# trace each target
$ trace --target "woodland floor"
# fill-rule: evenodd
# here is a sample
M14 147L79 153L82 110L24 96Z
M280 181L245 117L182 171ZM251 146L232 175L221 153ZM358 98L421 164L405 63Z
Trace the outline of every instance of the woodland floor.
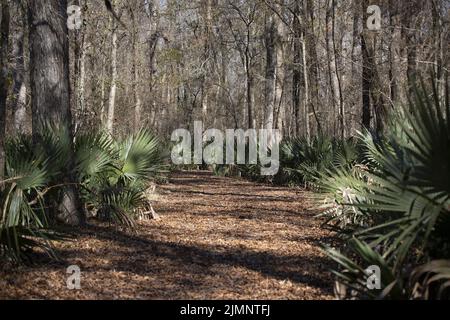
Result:
M270 186L241 180L214 176L205 172L183 172L172 175L170 183L158 187L159 195L153 206L162 219L140 223L137 234L122 232L104 225L92 224L79 232L76 240L56 244L60 256L64 262L52 262L43 256L39 256L34 266L15 267L12 271L0 266L0 299L225 299L332 299L333 280L328 269L330 262L321 252L318 244L333 242L331 234L320 227L307 192L297 189ZM72 291L66 288L66 267L75 264L81 267L81 290Z

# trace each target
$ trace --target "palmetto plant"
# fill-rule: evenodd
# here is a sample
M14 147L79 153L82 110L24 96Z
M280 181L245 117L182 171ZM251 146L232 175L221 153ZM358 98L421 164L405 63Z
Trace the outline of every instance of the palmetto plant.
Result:
M354 208L366 216L369 223L353 230L353 240L349 241L350 258L335 250L327 248L329 255L343 267L340 271L336 271L341 281L350 287L355 287L367 295L395 298L412 296L412 287L408 280L408 275L419 265L435 258L449 258L450 176L450 108L436 98L436 94L428 96L424 84L421 90L416 90L415 97L411 98L409 107L401 108L393 118L390 125L391 131L385 135L384 141L378 141L366 134L362 140L366 150L364 156L371 169L364 174L364 178L350 178L348 172L334 178L334 187L349 188L357 201L345 203L345 199L341 199L342 205ZM365 276L362 265L379 264L385 278L381 292L370 292L362 284ZM449 276L448 269L445 269L446 275L439 275L442 279Z
M22 260L28 250L34 247L40 247L53 256L50 240L63 239L65 236L53 231L50 227L54 221L55 204L64 185L60 176L66 169L68 161L75 161L75 172L69 173L75 177L86 209L98 212L98 217L127 227L133 227L136 214L147 209L150 204L145 194L150 180L157 175L162 167L163 155L157 138L145 129L123 140L116 140L104 133L78 134L75 140L75 159L68 159L69 135L55 127L48 125L34 140L27 135L8 140L6 151L6 180L1 182L0 199L0 254L6 254L16 260Z
M3 181L0 196L0 252L6 254L16 260L21 260L25 257L24 253L29 249L39 246L53 256L51 248L48 241L57 238L57 234L48 229L48 217L45 198L48 191L48 184L56 173L47 152L44 148L35 146L29 137L21 136L9 141L6 148L6 181Z
M309 141L304 138L295 138L284 141L281 147L281 159L282 173L288 182L296 184L303 184L316 189L320 186L318 184L323 174L327 173L331 170L337 170L350 167L358 158L357 147L352 140L340 141L336 139L332 139L322 135L313 138Z
M104 133L88 134L77 139L76 148L76 160L79 180L83 187L82 196L87 207L92 210L96 210L99 218L133 228L133 222L136 215L150 206L145 194L150 180L158 175L162 168L163 156L158 139L146 130L141 130L136 134L121 141L116 141Z

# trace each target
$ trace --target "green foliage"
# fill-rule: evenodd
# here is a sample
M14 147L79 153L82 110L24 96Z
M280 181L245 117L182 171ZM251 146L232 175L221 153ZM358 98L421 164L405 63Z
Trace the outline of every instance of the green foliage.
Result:
M420 297L424 299L441 299L450 300L450 260L435 260L417 268L412 272L411 283L412 297Z
M248 153L250 148L248 139L245 143L245 164L238 164L238 148L236 143L234 146L234 162L237 164L217 164L212 166L213 172L215 175L222 176L240 176L252 181L265 182L271 181L273 177L261 175L261 164L258 157L257 164L250 164ZM223 151L224 157L227 151L225 145ZM259 141L256 144L256 150L259 150Z
M330 171L345 169L354 164L358 156L357 147L353 140L341 141L321 135L313 138L309 141L304 138L296 138L285 141L281 147L281 157L280 161L282 169L283 180L287 181L291 184L303 184L310 187L319 188L319 183L322 176Z
M49 241L66 238L51 229L54 222L54 206L64 185L63 175L69 174L75 177L75 183L79 186L81 197L85 207L99 218L123 226L132 228L136 217L141 212L147 210L150 204L146 194L150 180L157 177L163 166L164 155L157 139L148 130L142 130L135 134L122 140L116 140L104 133L95 133L81 134L76 137L74 153L70 149L72 145L68 133L46 124L41 134L33 139L28 136L21 136L9 140L6 147L6 177L0 192L0 254L4 254L18 261L23 260L32 248L39 247L55 257ZM66 172L71 166L69 161L73 161L75 172ZM73 160L69 158L68 154L74 154Z
M393 112L387 122L386 131L381 137L367 132L359 133L356 139L343 141L322 136L314 137L309 141L303 138L295 138L284 141L281 146L281 171L271 182L305 186L316 191L318 203L322 212L319 216L325 218L325 226L336 231L346 244L340 251L330 248L325 248L326 253L341 267L333 271L341 285L363 298L384 299L420 299L448 297L450 244L450 107L437 99L436 89L432 86L432 94L426 94L428 88L423 83L410 100L409 107L403 107ZM366 287L366 268L373 265L380 266L382 275L382 289L373 291ZM259 165L238 166L242 176L256 180L259 176Z
M87 207L96 211L99 218L117 224L133 228L134 220L141 211L150 206L145 194L148 188L148 182L153 178L157 177L163 166L163 153L159 145L158 139L146 130L142 130L122 141L115 141L109 136L103 133L87 135L76 141L76 156L79 179L84 188L82 190L82 197Z
M337 251L327 248L328 254L342 266L342 272L335 271L341 281L351 288L355 287L366 296L374 297L374 293L363 286L365 274L361 272L361 265L369 266L375 264L383 268L382 275L388 278L388 282L383 281L383 290L379 294L384 298L417 298L416 292L417 280L411 285L408 279L414 267L433 259L450 259L449 243L450 185L450 110L436 99L426 95L424 85L422 91L417 90L409 108L402 108L393 117L390 125L391 131L386 133L382 141L378 141L369 134L362 135L361 140L364 147L363 156L368 168L362 175L355 175L352 170L343 171L337 174L330 174L322 179L323 189L329 192L328 196L343 208L341 214L333 217L328 221L336 221L337 216L343 233L350 231L354 239L348 242L347 252L359 261L359 265ZM365 218L360 221L353 221L351 228L346 228L345 222L359 216ZM346 196L340 195L340 190L347 190ZM437 277L444 280L448 273Z
M30 136L22 136L9 140L6 146L6 173L0 194L0 253L5 254L18 261L27 257L26 253L33 247L39 247L52 256L55 256L48 241L62 237L49 229L49 219L47 210L46 197L50 191L50 182L57 174L60 168L57 160L62 158L63 151L56 139L51 139L51 134L46 134L39 137L46 144L33 144Z

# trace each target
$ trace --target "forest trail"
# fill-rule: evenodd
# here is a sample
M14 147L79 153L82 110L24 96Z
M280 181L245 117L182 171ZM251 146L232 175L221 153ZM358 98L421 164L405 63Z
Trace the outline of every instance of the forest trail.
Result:
M56 244L64 262L50 262L44 257L38 258L35 266L18 268L11 272L0 271L0 298L71 299L317 299L332 299L333 280L328 269L330 263L320 250L319 243L332 241L331 234L320 228L320 222L314 216L316 212L307 210L313 206L308 199L308 193L298 189L277 187L230 178L218 177L206 172L183 172L172 175L170 183L158 187L159 195L154 206L161 219L140 223L137 234L118 231L111 232L111 228L97 225L81 230L77 240ZM81 290L67 290L66 285L66 268L70 265L78 265L81 269Z

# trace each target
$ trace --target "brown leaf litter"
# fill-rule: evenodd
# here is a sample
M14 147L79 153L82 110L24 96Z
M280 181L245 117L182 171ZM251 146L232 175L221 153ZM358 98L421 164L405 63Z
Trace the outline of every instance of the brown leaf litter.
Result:
M331 263L320 250L319 243L334 241L332 235L321 227L307 193L303 190L265 185L232 178L216 177L206 172L183 172L172 175L169 184L158 187L159 196L153 206L162 219L139 223L137 233L122 232L110 227L96 223L78 231L75 241L56 243L57 250L64 262L52 262L41 256L33 266L16 267L12 270L6 266L0 266L0 299L332 299L333 280L328 269ZM81 290L68 290L66 283L68 275L65 271L69 265L78 265L81 269Z

